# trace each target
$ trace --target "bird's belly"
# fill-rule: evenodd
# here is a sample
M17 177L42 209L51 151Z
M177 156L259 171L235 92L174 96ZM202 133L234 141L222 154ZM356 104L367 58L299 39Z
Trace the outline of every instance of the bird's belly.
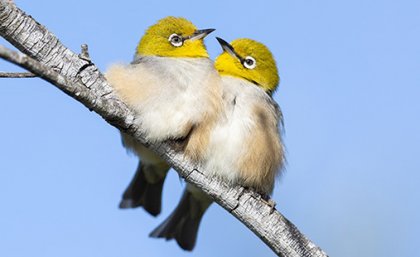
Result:
M210 174L222 177L229 182L236 183L240 176L240 172L238 163L242 156L243 151L246 151L247 147L245 138L251 136L250 127L252 126L251 121L242 117L233 117L228 122L222 126L218 126L213 132L210 141L207 161L205 167L206 172Z
M160 96L161 99L150 104L144 106L141 116L141 125L145 130L147 139L151 141L160 141L168 139L176 139L186 136L191 128L191 126L201 121L202 117L204 116L204 112L201 108L197 108L200 97L191 97L191 92L184 92L172 95Z

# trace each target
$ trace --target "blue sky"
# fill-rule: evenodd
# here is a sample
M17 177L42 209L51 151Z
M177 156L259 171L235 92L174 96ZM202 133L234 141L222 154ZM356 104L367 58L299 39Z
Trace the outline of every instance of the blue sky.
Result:
M93 61L104 71L112 62L130 62L136 44L146 28L162 17L171 15L187 17L202 29L212 27L218 29L206 41L210 55L214 58L221 50L213 36L219 36L229 41L239 37L249 37L267 44L277 60L282 82L275 96L284 113L286 130L285 141L288 151L288 168L273 193L278 208L310 238L332 256L414 256L417 252L420 210L419 201L420 160L419 156L420 134L420 46L420 3L416 1L312 1L208 1L204 3L183 1L161 1L99 2L75 0L71 1L16 1L20 7L49 28L72 50L79 51L81 43L88 43ZM0 112L2 116L0 130L0 256L16 257L25 256L90 256L274 256L267 246L219 206L213 205L205 216L201 226L197 246L193 253L182 252L175 243L147 238L148 233L170 213L178 201L183 185L174 173L169 176L164 190L163 213L156 220L140 209L122 211L117 208L122 193L131 178L137 163L136 158L128 156L121 145L118 132L99 117L49 84L39 79L2 80L0 84ZM0 61L0 70L17 70L17 68Z

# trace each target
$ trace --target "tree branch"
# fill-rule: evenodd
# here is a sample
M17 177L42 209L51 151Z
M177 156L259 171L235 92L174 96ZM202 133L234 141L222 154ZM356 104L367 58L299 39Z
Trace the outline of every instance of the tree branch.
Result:
M33 78L38 76L34 74L29 72L0 72L0 78Z
M43 78L103 117L108 123L133 136L150 147L170 163L185 180L197 186L207 193L220 205L241 221L270 247L278 256L293 257L303 256L308 257L327 256L323 251L303 235L295 226L276 210L271 213L271 207L264 202L258 194L238 186L233 188L217 178L208 177L201 172L201 167L196 165L185 158L181 152L175 152L168 144L150 144L144 140L142 128L136 126L134 122L135 116L117 96L97 68L83 50L80 56L67 48L48 30L15 6L12 2L5 0L0 0L0 35L25 54L17 53L0 46L0 57L12 62Z

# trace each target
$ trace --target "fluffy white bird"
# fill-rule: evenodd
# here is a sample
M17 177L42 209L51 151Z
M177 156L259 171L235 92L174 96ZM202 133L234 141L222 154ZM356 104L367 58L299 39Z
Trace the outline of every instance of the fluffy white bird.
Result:
M210 131L209 127L220 112L222 92L219 76L210 60L203 41L204 37L215 29L198 30L190 21L183 18L167 17L148 28L137 47L134 61L129 65L114 65L106 73L107 79L122 99L136 114L136 120L144 130L146 139L150 142L185 139L185 153L193 160L199 160L203 154L208 141ZM158 215L161 210L161 196L163 184L166 174L170 167L161 158L131 137L122 133L123 145L140 157L140 162L135 175L132 181L124 193L119 208L132 208L143 206L145 210L154 216Z
M277 88L279 81L278 73L274 58L266 46L256 41L249 39L237 39L230 44L219 38L217 38L224 51L215 61L215 66L222 78L223 90L223 114L212 129L204 160L204 171L213 176L219 176L231 184L238 184L249 187L266 196L271 195L274 185L275 179L285 164L284 149L279 131L282 125L282 115L280 109L271 96L272 92ZM175 239L181 248L191 251L195 245L198 230L201 219L212 200L200 190L188 184L177 207L169 217L149 235L149 236L170 239Z

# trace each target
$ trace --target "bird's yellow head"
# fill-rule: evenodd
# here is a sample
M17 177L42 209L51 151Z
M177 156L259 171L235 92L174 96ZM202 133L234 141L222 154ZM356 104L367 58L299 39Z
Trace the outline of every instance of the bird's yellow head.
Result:
M218 56L215 61L215 67L220 75L227 75L244 79L256 84L262 88L270 95L275 91L279 83L279 77L277 67L273 56L269 49L263 44L250 39L236 39L229 44L221 38L217 38L223 49L223 53Z
M155 24L149 27L140 41L136 50L136 55L147 56L178 57L209 57L203 41L204 37L215 30L211 29L198 30L191 22L184 18L170 16L160 20Z

